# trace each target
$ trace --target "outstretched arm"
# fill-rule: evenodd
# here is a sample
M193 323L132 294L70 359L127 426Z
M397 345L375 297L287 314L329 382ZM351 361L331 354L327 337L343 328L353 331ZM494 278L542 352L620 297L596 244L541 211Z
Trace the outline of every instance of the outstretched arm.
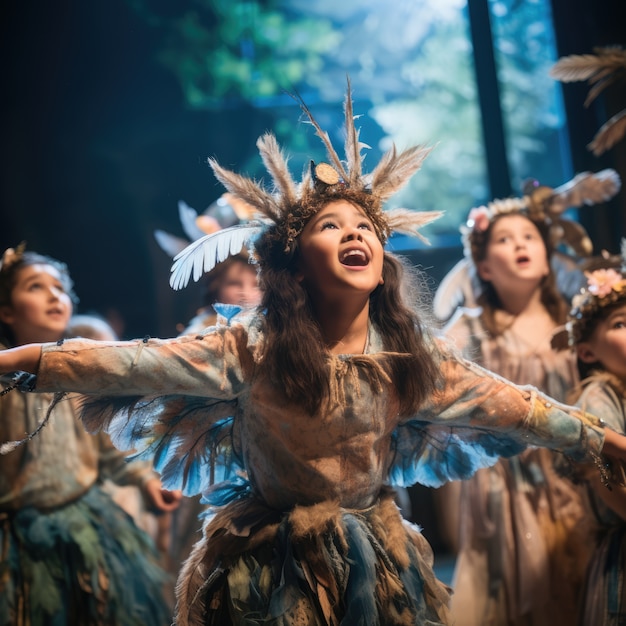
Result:
M33 374L37 372L41 356L42 344L29 344L0 351L0 374L16 371L25 371Z
M603 450L604 453L610 456L626 460L626 436L618 434L617 432L607 427L605 430L605 436Z

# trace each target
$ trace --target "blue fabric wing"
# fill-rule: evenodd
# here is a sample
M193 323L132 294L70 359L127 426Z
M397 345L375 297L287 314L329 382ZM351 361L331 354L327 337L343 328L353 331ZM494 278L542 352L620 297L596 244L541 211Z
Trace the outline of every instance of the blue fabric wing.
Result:
M448 481L469 478L479 469L494 465L500 457L509 457L520 453L527 446L507 436L504 432L495 433L484 431L476 428L452 427L414 420L399 426L394 433L393 441L395 454L389 473L389 482L396 486L408 486L418 483L431 487L438 487Z
M83 420L88 430L97 430L100 426L109 434L113 443L118 449L135 451L129 458L151 461L155 469L160 475L165 488L173 490L180 489L187 496L218 491L215 486L224 482L224 488L236 487L235 492L241 491L241 478L244 474L243 465L233 445L233 426L238 407L236 401L220 401L204 398L179 395L171 395L152 398L102 398L88 399L83 406ZM229 484L235 478L235 485ZM225 497L223 492L219 497Z

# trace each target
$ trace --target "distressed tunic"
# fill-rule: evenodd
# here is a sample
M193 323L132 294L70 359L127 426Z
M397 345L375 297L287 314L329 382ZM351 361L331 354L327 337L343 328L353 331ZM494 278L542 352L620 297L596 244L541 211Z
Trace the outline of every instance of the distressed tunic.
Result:
M108 343L74 340L44 346L37 382L37 390L62 390L109 396L104 402L85 408L84 421L91 430L104 426L118 447L137 449L141 457L152 457L166 487L181 488L189 495L200 492L215 511L178 580L178 623L359 624L448 624L448 590L434 578L430 548L416 527L402 520L384 483L406 486L418 482L434 486L451 479L467 477L478 468L534 445L549 446L581 460L600 452L604 437L598 419L552 401L532 388L521 388L431 344L441 372L441 384L415 416L398 415L398 393L387 375L386 361L403 356L384 352L380 335L371 327L367 355L328 356L331 403L315 417L289 401L270 380L259 355L263 340L260 318L254 317L208 330L202 335L160 340Z

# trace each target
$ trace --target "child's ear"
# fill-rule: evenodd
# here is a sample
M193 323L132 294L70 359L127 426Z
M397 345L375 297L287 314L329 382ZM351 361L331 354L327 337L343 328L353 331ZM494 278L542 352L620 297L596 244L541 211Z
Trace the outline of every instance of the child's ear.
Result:
M479 261L476 265L476 270L479 277L483 280L487 282L491 280L491 274L490 267L487 261Z
M597 361L597 358L593 349L588 342L581 342L576 346L577 354L578 358L582 361L586 363L593 363Z
M13 324L15 320L15 316L11 307L7 305L0 305L0 321L8 325Z

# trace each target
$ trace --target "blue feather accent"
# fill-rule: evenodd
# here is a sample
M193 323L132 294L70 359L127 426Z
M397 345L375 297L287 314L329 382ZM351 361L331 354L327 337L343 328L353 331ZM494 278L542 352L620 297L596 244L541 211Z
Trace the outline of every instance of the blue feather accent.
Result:
M244 309L241 306L233 304L213 303L213 308L219 315L225 318L228 325L230 325L231 320L239 313Z
M347 542L349 546L347 559L350 563L350 571L345 594L345 613L341 622L341 626L376 626L380 623L376 603L376 595L377 575L376 571L377 555L372 545L370 536L363 527L363 522L359 522L355 516L348 514L343 516L343 522L345 527Z
M170 285L173 289L178 290L186 286L193 275L194 281L198 281L204 273L208 272L231 255L236 254L262 231L262 226L257 221L244 224L236 225L205 236L192 243L175 257L171 270Z
M394 433L395 457L389 473L390 484L397 486L408 486L418 483L431 487L438 487L448 481L470 478L478 469L494 465L500 457L509 457L520 453L526 446L502 433L495 434L470 428L441 426L414 420L399 426Z

